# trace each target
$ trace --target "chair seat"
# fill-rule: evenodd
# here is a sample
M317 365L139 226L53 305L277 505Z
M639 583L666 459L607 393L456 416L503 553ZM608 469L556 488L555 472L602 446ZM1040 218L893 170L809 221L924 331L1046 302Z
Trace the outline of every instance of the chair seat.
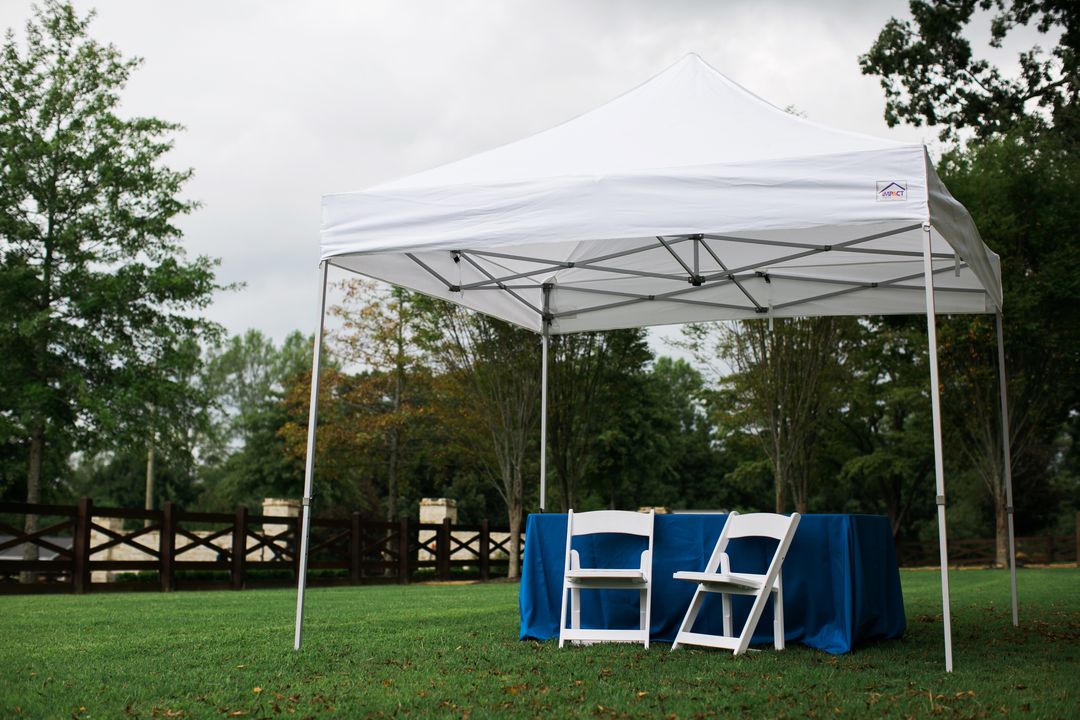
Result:
M570 583L586 583L590 581L600 581L604 582L617 581L622 581L630 584L647 582L644 573L639 569L611 569L589 568L570 569L565 576Z
M723 586L733 588L744 588L748 590L757 590L763 586L765 577L762 575L731 573L726 574L688 571L680 571L673 574L674 579L682 580L716 586Z

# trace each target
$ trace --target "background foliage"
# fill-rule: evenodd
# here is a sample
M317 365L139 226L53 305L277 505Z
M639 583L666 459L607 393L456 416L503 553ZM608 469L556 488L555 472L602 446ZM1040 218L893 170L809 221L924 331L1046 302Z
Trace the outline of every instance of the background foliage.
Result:
M6 39L0 64L0 498L25 501L33 476L42 501L67 502L88 493L102 504L141 505L150 447L155 452L155 503L170 499L193 509L221 509L301 494L313 338L297 331L278 344L255 329L227 338L201 315L217 285L213 258L186 259L174 218L196 208L179 194L191 171L169 169L162 161L178 128L164 120L120 117L117 108L125 82L139 64L88 37L89 22L64 5L48 1L32 22L25 42ZM886 514L900 539L935 533L925 325L922 318L871 317L856 320L690 327L685 343L699 362L653 356L640 329L557 337L552 340L549 508L773 509ZM885 87L888 122L935 125L947 140L938 170L1002 261L1018 532L1069 532L1080 504L1080 406L1080 205L1080 133L1076 119L1078 12L1076 3L1026 0L912 1L911 18L889 21L859 63ZM316 506L327 515L359 510L370 518L416 517L420 497L456 498L462 521L506 517L511 523L538 506L538 337L403 291L357 282L334 312L342 329L328 340L320 403ZM951 533L955 537L1000 535L1003 509L995 335L991 317L953 317L940 321ZM992 15L990 42L1001 42L1017 24L1035 23L1052 47L1025 52L1015 78L979 59L968 26L980 11Z

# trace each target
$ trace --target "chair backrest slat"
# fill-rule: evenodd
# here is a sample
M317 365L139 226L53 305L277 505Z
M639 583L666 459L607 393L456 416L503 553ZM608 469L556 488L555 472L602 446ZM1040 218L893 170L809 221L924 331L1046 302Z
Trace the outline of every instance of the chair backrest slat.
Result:
M653 514L627 511L617 511L609 510L572 513L570 521L571 525L571 536L578 536L602 533L623 533L637 536L652 537Z
M765 513L737 514L733 513L727 520L724 532L729 539L745 537L768 537L779 540L785 536L792 521L791 517L779 514Z

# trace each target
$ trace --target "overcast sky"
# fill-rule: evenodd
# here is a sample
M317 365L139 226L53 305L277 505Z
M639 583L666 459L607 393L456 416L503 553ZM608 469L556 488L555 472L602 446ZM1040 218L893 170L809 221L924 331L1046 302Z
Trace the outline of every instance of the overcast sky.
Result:
M196 170L185 192L203 206L181 221L189 254L219 256L221 281L246 283L245 290L219 295L209 313L233 334L255 326L279 341L291 330L314 331L321 195L354 190L434 166L534 133L588 110L628 90L693 51L729 77L777 106L794 106L814 122L905 141L933 141L933 131L911 128L888 129L882 119L883 95L876 78L861 76L857 61L890 16L908 16L905 0L736 1L524 0L339 1L305 2L218 0L76 0L80 12L98 8L91 35L145 61L124 92L124 111L183 123L170 164ZM30 1L0 1L0 27L15 27L19 36L32 8ZM993 53L999 61L1013 56Z

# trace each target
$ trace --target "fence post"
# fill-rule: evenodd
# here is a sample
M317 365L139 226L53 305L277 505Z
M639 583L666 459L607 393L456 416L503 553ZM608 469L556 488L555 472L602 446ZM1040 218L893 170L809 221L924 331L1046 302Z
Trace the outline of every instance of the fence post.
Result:
M176 523L175 504L171 501L166 501L162 509L162 521L159 538L159 556L160 566L159 573L160 591L165 592L175 591L174 557L175 553L175 527Z
M490 570L490 532L488 519L484 518L481 522L479 538L479 562L480 578L483 582L489 580Z
M438 538L436 547L437 551L437 560L436 564L438 579L445 581L450 579L451 535L451 521L449 517L445 517L438 531Z
M73 531L73 570L72 575L73 591L80 594L89 592L91 584L90 561L90 542L93 504L90 497L79 497L76 508L75 521Z
M359 511L353 511L351 515L351 528L349 549L350 563L350 582L354 585L360 584L361 580L361 519Z
M243 590L246 583L247 523L248 508L239 504L236 509L232 541L232 560L231 581L233 590Z
M399 583L406 584L410 581L410 546L411 548L409 521L407 517L400 518L399 533Z

